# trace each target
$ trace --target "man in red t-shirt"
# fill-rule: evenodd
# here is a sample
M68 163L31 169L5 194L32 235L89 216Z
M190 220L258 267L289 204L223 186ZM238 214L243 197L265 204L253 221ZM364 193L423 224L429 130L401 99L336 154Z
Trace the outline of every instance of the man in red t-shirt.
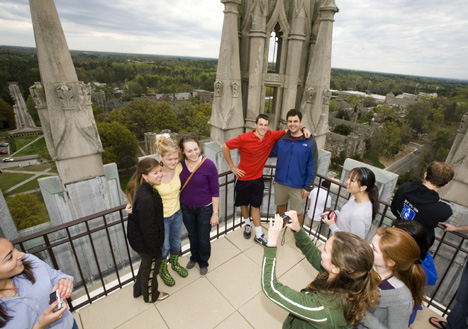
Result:
M242 215L245 222L244 238L249 239L251 236L251 222L249 214L249 204L251 208L251 214L255 229L255 236L254 241L265 246L267 241L266 235L262 233L260 218L260 207L262 203L264 186L263 177L263 170L268 157L277 141L284 135L287 130L273 131L269 131L269 119L267 115L263 114L259 114L256 119L255 130L241 134L222 145L222 151L231 170L236 176L237 180L235 188L235 206L240 206ZM240 157L240 161L238 166L234 166L230 152L231 149L239 149Z

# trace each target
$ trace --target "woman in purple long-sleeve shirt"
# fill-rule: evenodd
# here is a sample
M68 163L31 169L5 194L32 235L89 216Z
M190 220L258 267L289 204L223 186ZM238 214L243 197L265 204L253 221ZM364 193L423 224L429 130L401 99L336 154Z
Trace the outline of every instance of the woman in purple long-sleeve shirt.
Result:
M179 146L182 151L184 159L181 163L183 168L180 174L181 188L180 198L184 224L187 230L190 243L191 253L190 261L187 265L187 269L192 269L198 262L200 269L200 274L205 276L208 270L208 260L211 254L210 235L211 227L219 224L219 186L217 169L214 163L210 160L201 155L200 147L200 143L194 135L184 135L179 142Z

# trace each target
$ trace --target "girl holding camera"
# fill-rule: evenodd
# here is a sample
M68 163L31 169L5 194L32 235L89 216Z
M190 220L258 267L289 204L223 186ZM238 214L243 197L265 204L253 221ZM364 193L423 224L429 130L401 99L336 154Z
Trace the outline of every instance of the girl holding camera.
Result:
M345 232L338 232L334 235L319 249L300 225L295 211L285 212L291 219L291 223L283 224L283 219L277 214L270 224L268 235L268 241L264 251L262 271L262 288L266 296L281 307L290 312L283 324L283 328L303 328L307 327L322 328L342 328L356 325L362 319L367 308L372 307L376 304L378 297L377 289L380 281L378 275L373 269L374 258L372 250L367 242L353 234ZM276 276L276 245L284 225L291 229L296 239L297 245L311 265L319 271L317 277L305 288L301 291L297 291L278 282Z

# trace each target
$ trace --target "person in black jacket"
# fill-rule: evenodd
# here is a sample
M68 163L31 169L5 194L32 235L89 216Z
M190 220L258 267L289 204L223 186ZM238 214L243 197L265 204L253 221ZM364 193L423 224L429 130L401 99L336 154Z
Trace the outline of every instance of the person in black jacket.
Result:
M163 292L159 292L157 278L161 263L161 250L164 240L164 221L162 200L157 190L152 187L161 183L162 175L162 163L152 158L145 158L138 163L137 169L128 184L126 191L126 195L128 203L126 211L129 213L127 227L127 237L131 247L141 256L141 262L134 286L133 293L135 299L143 294L144 302L152 303L166 299L170 295Z
M425 173L423 182L408 182L401 185L395 194L391 204L391 212L399 219L417 221L423 225L427 232L427 239L430 247L434 243L435 237L435 229L439 223L447 220L452 214L452 210L449 204L441 200L438 193L439 189L447 185L452 179L454 175L453 169L450 165L440 162L432 162L428 167Z

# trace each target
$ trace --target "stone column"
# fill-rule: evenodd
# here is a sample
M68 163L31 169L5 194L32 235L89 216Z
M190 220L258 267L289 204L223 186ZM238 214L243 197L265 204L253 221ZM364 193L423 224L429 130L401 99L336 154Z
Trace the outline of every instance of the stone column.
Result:
M69 183L104 175L104 171L101 157L102 147L92 112L90 91L83 82L79 82L76 73L56 9L53 0L30 0L30 7L35 39L41 79L41 83L36 83L30 90L37 107L40 120L42 124L47 147L52 158L56 163L63 184Z
M57 225L100 212L120 205L124 202L116 163L103 166L101 157L102 147L92 112L90 92L83 82L79 82L53 0L30 0L30 7L35 38L41 79L41 83L37 82L30 90L36 105L42 125L49 153L57 165L59 176L43 178L38 181L52 224ZM74 247L81 261L82 272L85 278L92 278L97 276L96 263L82 256L93 252L88 239L79 239L74 242ZM112 266L114 258L111 254L106 234L102 232L93 235L94 248L99 251L101 261L100 268L103 272ZM77 270L69 246L63 246L55 250L59 267L79 279L81 277ZM121 265L129 260L124 246L114 246L113 250L116 262ZM117 229L109 228L111 240L115 241L123 238ZM75 226L70 229L73 235L87 229L82 226ZM109 221L117 220L121 217L117 213L105 217ZM91 226L102 225L94 221Z
M8 208L4 197L1 188L0 191L0 236L5 238L11 241L18 237L18 232Z
M218 63L216 79L214 86L214 96L211 117L209 123L211 126L211 139L221 145L226 141L244 132L244 119L242 105L241 82L239 45L238 10L241 0L221 0L225 7L224 12L224 18Z
M311 46L309 65L306 81L304 88L301 106L301 110L304 114L303 119L303 125L311 130L317 141L317 145L319 149L324 148L326 136L328 132L328 106L331 94L329 88L330 84L331 64L332 29L333 29L334 16L338 9L334 0L326 0L319 9L320 15L319 19L320 23L316 44Z
M252 25L249 36L250 41L249 58L249 82L248 91L247 110L245 122L245 126L253 129L255 126L255 120L258 115L259 114L264 112L261 107L263 103L263 78L265 51L265 45L267 36L266 25L267 3L264 1L258 1L254 3L252 19Z
M288 55L286 65L284 80L284 86L283 99L280 116L279 122L285 122L286 118L286 113L291 109L295 108L297 96L297 88L299 77L303 47L305 39L306 18L310 15L308 3L306 2L296 0L294 3L293 16L291 26L291 32L288 39Z
M468 113L465 113L463 116L453 144L445 162L452 166L455 172L453 180L445 187L440 190L440 194L443 199L456 203L465 207L468 207L468 200L466 197L468 190ZM465 223L460 225L466 225Z

